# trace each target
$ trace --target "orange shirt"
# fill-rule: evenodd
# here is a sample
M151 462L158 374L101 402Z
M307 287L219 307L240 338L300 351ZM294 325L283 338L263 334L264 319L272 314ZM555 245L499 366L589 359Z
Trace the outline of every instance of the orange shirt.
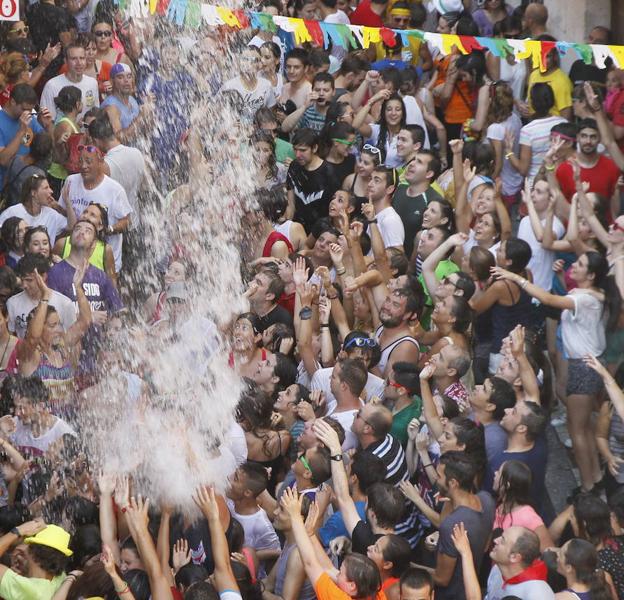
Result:
M353 600L350 596L339 588L337 584L334 583L327 573L323 573L316 582L315 586L315 592L318 600ZM376 597L376 600L387 600L385 593L383 591L379 591Z
M450 98L444 110L445 122L454 124L463 123L468 119L474 117L473 96L470 84L463 81L457 80ZM438 72L436 80L436 86L444 84L452 55L450 54L446 56L436 60L436 68Z

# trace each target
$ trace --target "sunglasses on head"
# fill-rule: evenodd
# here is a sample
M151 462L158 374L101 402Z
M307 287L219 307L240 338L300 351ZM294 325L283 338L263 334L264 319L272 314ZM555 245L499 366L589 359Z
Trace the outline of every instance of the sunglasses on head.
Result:
M337 142L350 147L354 145L356 143L355 139L354 141L350 141L342 138L332 138L332 141Z
M98 154L99 154L99 150L96 146L90 145L83 145L81 144L77 146L77 150L80 152L85 151L89 153Z
M351 340L344 345L344 351L355 346L361 348L365 347L372 348L378 346L377 341L371 338L357 337Z
M381 150L375 146L374 146L370 144L366 144L363 146L363 150L370 152L370 153L379 155L379 156L381 160Z

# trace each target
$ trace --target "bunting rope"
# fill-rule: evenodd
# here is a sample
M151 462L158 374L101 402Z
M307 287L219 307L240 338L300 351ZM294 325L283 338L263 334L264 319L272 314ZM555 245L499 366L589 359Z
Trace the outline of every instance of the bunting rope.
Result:
M571 50L587 64L593 63L600 68L605 68L607 59L611 59L616 67L624 69L624 46L575 43L562 41L558 42L465 36L425 32L418 30L401 30L353 25L346 25L307 20L240 9L235 9L203 3L196 0L119 0L120 7L134 17L146 17L154 13L165 15L178 25L197 28L203 25L241 29L251 28L273 33L279 36L287 50L306 42L310 42L326 49L331 45L341 47L347 50L366 49L372 44L382 42L393 48L400 38L402 46L408 46L410 38L424 41L444 55L448 55L455 47L461 54L468 54L476 50L487 50L497 57L504 58L512 55L516 60L531 59L533 69L546 70L546 55L555 48L561 57Z

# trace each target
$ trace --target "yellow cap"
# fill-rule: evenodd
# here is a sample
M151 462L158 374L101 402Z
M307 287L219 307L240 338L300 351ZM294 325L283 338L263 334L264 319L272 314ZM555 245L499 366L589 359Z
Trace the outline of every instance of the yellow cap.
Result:
M34 536L25 538L23 543L30 544L37 544L46 546L58 550L66 556L70 556L74 553L69 548L70 534L60 527L56 525L47 525L45 528Z

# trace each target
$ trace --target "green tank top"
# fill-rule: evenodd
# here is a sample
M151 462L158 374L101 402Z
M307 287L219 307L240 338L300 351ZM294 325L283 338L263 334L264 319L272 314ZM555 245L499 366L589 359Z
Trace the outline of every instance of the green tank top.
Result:
M48 170L48 174L57 179L61 180L65 180L69 174L63 165L53 162L50 166ZM72 120L66 117L62 117L56 124L63 122L69 123L75 135L81 131Z
M98 240L94 249L89 259L89 263L100 270L105 271L105 267L104 263L105 257L105 250L106 244L100 240ZM62 252L62 258L65 259L69 255L71 248L70 236L66 236Z

